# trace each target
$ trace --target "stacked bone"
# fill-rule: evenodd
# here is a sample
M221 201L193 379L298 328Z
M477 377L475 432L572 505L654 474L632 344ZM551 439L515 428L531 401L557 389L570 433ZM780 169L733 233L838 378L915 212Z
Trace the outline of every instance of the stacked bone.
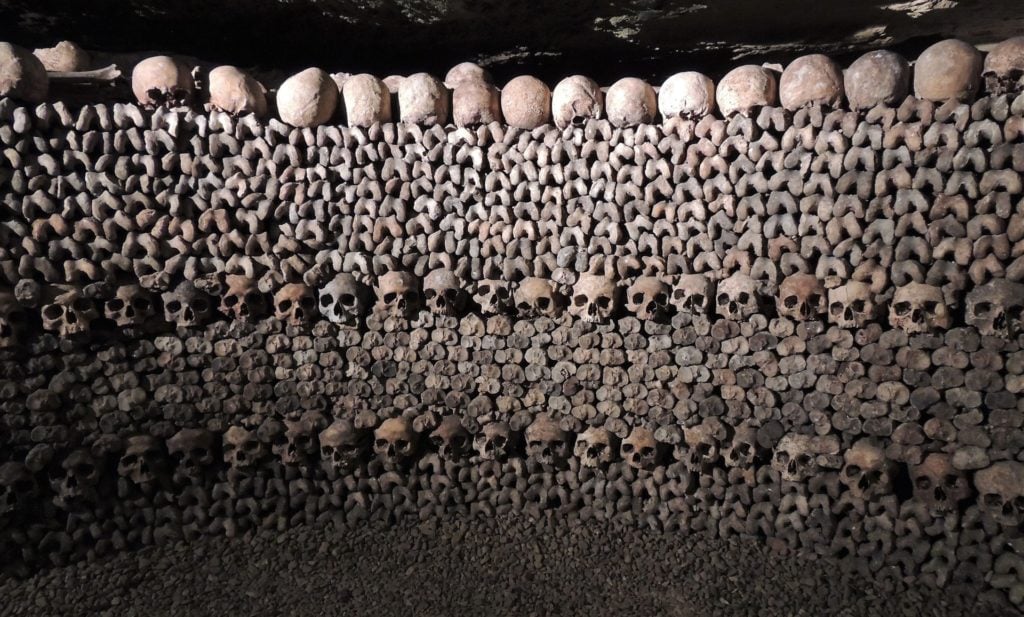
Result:
M989 57L988 96L971 103L979 58L969 49L949 43L923 55L917 66L917 97L905 98L906 66L891 54L873 53L852 66L844 85L853 111L838 110L836 68L820 56L795 61L779 80L758 66L739 69L714 91L726 119L715 119L708 79L682 73L656 93L642 81L623 79L604 93L585 78L570 78L550 92L538 81L520 77L497 95L485 75L464 66L449 76L468 126L445 128L447 97L437 79L411 75L396 87L399 124L386 123L390 98L372 77L348 77L340 87L348 127L288 125L239 114L260 98L237 97L205 116L181 106L190 96L178 64L164 59L138 74L167 74L163 86L143 88L149 107L0 104L6 170L0 266L10 290L0 294L4 348L4 444L2 541L37 562L60 561L177 537L338 517L344 522L405 514L548 509L662 527L759 534L825 554L875 555L862 567L935 582L988 580L1015 593L1019 559L1010 541L1019 522L1021 357L1021 127L1024 102L1009 70ZM337 81L314 71L294 83L333 105L303 105L303 96L276 98L312 120L338 114ZM653 125L655 100L674 117ZM508 448L506 461L490 462L487 449ZM68 488L83 482L97 489L81 498ZM557 128L546 125L548 96Z

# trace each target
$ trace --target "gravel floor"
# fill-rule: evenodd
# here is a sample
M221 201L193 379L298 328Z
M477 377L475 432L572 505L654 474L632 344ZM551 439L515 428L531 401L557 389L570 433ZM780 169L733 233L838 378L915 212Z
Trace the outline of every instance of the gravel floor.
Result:
M48 570L26 580L0 579L0 615L231 616L330 616L351 615L444 617L458 615L587 616L616 615L697 617L712 616L897 616L1020 615L990 593L979 596L964 590L913 589L891 594L874 583L824 563L775 554L761 543L747 539L716 540L561 521L531 521L523 517L482 521L454 521L401 528L368 527L342 533L323 527L300 527L280 534L233 540L221 537L122 554L107 561Z

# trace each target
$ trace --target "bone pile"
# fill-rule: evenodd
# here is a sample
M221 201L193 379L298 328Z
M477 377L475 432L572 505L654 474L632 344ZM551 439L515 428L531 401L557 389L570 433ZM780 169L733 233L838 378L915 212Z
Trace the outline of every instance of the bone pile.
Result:
M16 571L177 539L327 521L346 527L368 520L520 512L616 521L659 529L754 535L786 548L851 559L874 574L938 585L987 582L1024 603L1024 560L1018 548L1024 505L1021 398L1024 387L1024 188L1024 41L1012 40L983 55L958 40L938 43L916 60L913 85L905 59L873 51L843 72L824 55L797 59L780 75L756 65L736 68L716 84L696 72L675 75L658 88L629 77L603 91L587 77L571 76L553 88L524 75L498 91L479 67L460 64L442 81L425 74L387 80L306 70L286 80L275 93L278 119L261 120L270 102L259 84L232 66L208 74L209 113L190 107L200 96L181 62L161 56L135 66L132 86L140 102L70 106L47 100L38 70L0 81L0 188L0 546ZM26 68L33 56L0 46Z

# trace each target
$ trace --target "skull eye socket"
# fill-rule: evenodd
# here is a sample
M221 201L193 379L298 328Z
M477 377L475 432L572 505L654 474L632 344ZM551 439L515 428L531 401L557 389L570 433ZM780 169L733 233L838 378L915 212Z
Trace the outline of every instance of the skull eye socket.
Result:
M292 302L289 300L284 300L278 304L278 311L282 313L287 312L292 308Z
M207 301L203 298L196 298L193 304L193 308L198 312L205 312L209 307Z
M692 305L697 306L703 306L706 301L706 297L702 294L698 293L693 295L691 299Z
M664 305L668 303L668 295L663 292L656 295L654 301L659 305Z
M797 457L797 463L802 466L809 465L811 461L811 457L805 454L804 454Z
M74 467L74 472L78 475L87 476L92 474L95 470L95 466L89 463L80 463Z
M636 293L635 295L634 293L632 300L634 304L642 304L644 301L644 297L642 293Z
M851 308L855 311L859 313L864 311L866 307L865 301L859 299L851 302Z
M495 289L494 294L500 299L504 301L509 299L512 296L509 290L505 288L500 287Z
M435 289L429 288L425 291L425 296L427 300L431 300L435 297L436 293Z
M821 295L814 293L816 294L811 294L808 298L808 302L811 306L820 304L821 299Z
M988 302L979 302L974 305L974 310L975 314L981 315L986 314L992 310L992 304Z
M388 292L383 295L383 299L386 304L390 304L394 303L397 297L397 294L393 292Z
M173 300L166 305L167 310L173 313L175 313L181 310L182 306L180 302L176 300Z
M114 312L119 311L123 309L125 305L124 301L118 298L114 298L107 302L107 310Z
M953 474L948 474L944 477L944 481L947 487L952 487L956 486L959 482L959 477Z
M33 483L29 480L21 479L23 480L18 480L13 483L13 488L16 493L23 494L32 492L35 487Z
M623 452L628 454L633 452L634 451L634 447L632 444L628 443L624 443L622 446L622 450Z
M607 296L601 296L597 299L596 303L600 308L604 309L608 308L611 304L611 298Z
M1024 314L1024 306L1020 305L1012 305L1006 308L1006 315L1010 318L1015 320L1019 320Z
M352 294L345 293L340 295L339 300L340 303L345 306L353 306L356 300L355 296Z
M76 298L72 303L72 308L77 311L83 312L89 310L91 303L87 299L83 298Z
M862 471L860 467L856 465L850 465L846 468L845 472L848 477L852 477L860 475Z
M938 307L938 303L934 301L929 301L924 303L924 307L926 311L930 313L934 313Z
M893 305L893 309L898 316L905 316L909 314L911 310L911 306L909 302L900 302Z
M484 296L488 295L492 293L489 285L485 284L478 286L477 293Z
M326 308L330 306L333 302L333 298L328 294L324 294L320 296L320 307Z
M536 304L538 308L542 310L546 310L549 308L551 301L548 297L541 297L537 299Z
M55 304L51 304L44 307L43 312L44 317L48 319L52 320L60 318L63 314L63 310L60 306Z
M783 303L785 307L791 309L795 307L799 304L799 300L797 296L793 295L789 295L791 296L787 296L783 299Z
M490 440L492 444L496 447L503 447L506 443L506 438L503 436L496 436Z
M722 293L717 296L716 300L719 305L724 305L728 304L729 300L729 299L728 295Z
M232 308L237 305L239 301L237 296L230 295L224 298L224 304L226 308Z
M928 490L931 488L932 484L931 480L926 476L921 476L916 478L914 482L915 486L918 490Z
M750 300L750 295L746 292L741 292L738 296L738 300L741 304L745 304L749 302Z
M834 316L839 316L844 312L844 308L840 302L832 302L829 307L830 314Z
M1003 501L1001 497L998 494L990 493L983 496L983 501L986 505L994 507L998 507L1002 505Z
M138 310L144 311L149 310L152 306L150 301L146 298L142 297L137 297L132 300L132 306Z
M387 440L386 440L382 438L375 440L375 447L381 449L387 448L388 444Z
M775 457L778 462L783 463L788 463L790 457L788 453L784 451L777 452Z
M684 298L685 294L684 290L680 289L675 289L672 294L672 297L677 300L680 300Z
M581 294L580 295L576 295L573 299L574 304L579 307L586 305L587 301L587 297Z

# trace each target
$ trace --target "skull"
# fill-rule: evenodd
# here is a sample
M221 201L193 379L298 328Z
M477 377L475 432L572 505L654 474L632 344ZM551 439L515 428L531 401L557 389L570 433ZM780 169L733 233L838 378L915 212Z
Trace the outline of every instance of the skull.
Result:
M473 293L473 299L480 307L482 313L489 315L506 314L512 307L513 303L512 294L508 285L505 281L498 279L486 279L478 282Z
M721 461L723 444L729 437L729 428L720 420L716 418L706 418L699 425L683 428L683 434L686 450L681 449L683 444L676 444L674 448L674 457L681 462L691 471L701 473L708 473L710 469Z
M84 503L94 501L97 495L97 487L100 481L101 469L94 457L88 450L78 449L68 454L61 463L62 474L53 478L50 483L55 495L53 503L64 510L74 510Z
M326 423L322 415L317 412L307 412L297 419L285 419L283 424L273 419L266 420L258 429L258 435L261 441L270 444L271 450L285 465L308 465L317 454L320 448L317 442L317 436Z
M785 277L780 286L777 307L779 315L798 321L814 319L826 312L826 290L820 281L813 275L809 274L798 273Z
M40 59L27 50L19 46L4 42L0 44L0 97L8 97L34 104L45 102L48 94L49 82L46 69Z
M215 446L213 433L205 429L183 428L176 433L167 441L168 451L177 464L174 476L195 480L201 480L206 469L215 462Z
M673 289L671 303L680 314L707 315L714 295L714 286L712 281L704 275L698 274L685 274L680 276Z
M573 297L570 312L575 316L588 323L606 323L617 310L618 290L614 282L608 278L600 275L590 274L582 274L573 289Z
M266 445L259 440L256 432L240 426L232 426L224 433L222 445L223 461L236 470L249 470L260 464L267 455Z
M17 346L23 339L28 326L28 314L19 303L13 293L0 291L0 349Z
M374 451L383 462L392 465L402 464L410 460L416 453L418 438L410 419L403 417L396 417L384 421L374 432Z
M612 125L618 127L625 127L651 123L657 115L657 96L652 86L642 79L627 77L617 81L609 87L605 97L607 116Z
M337 111L339 95L337 84L330 75L321 69L313 67L302 71L288 78L278 87L276 99L278 114L283 122L299 128L312 128L330 121Z
M316 313L317 302L313 289L303 283L292 283L284 285L275 295L274 300L275 316L284 323L295 326L303 325L313 320Z
M934 44L923 51L918 58L914 66L914 83L915 97L941 103L953 98L963 102L972 102L978 90L983 64L983 56L974 46L956 39L947 39Z
M759 307L757 285L756 281L746 274L737 272L718 283L717 293L715 306L717 314L728 320L741 321L746 319L758 312Z
M514 298L516 308L522 317L528 317L553 316L557 315L561 307L561 302L550 281L535 277L529 277L520 282L515 291Z
M434 77L426 73L416 73L403 79L398 88L398 104L401 121L407 123L427 126L436 125L443 125L447 123L449 112L448 92L442 83Z
M979 495L979 508L994 520L1004 525L1015 526L1024 521L1024 464L1016 461L999 461L977 472L974 477L974 485Z
M192 328L201 326L209 322L214 315L213 308L214 304L210 296L204 292L196 288L192 282L184 280L174 290L163 293L162 298L166 321L183 328Z
M165 458L161 444L155 437L148 435L136 435L128 438L126 449L118 464L118 474L130 480L137 485L149 484L156 481L164 472Z
M513 434L509 425L505 422L493 421L483 426L482 430L474 436L473 445L481 460L493 460L504 461L511 453L513 445Z
M502 90L500 100L502 114L507 124L513 127L530 130L534 129L548 123L551 109L551 92L545 83L531 76L523 75L514 78L508 82Z
M957 511L959 503L971 497L972 488L965 474L952 466L952 458L946 453L931 453L921 463L910 467L910 474L915 498L927 506L931 514L940 515Z
M614 460L618 447L618 440L611 432L602 427L589 427L575 440L574 453L583 466L593 468L605 468Z
M377 309L396 317L412 318L423 308L423 297L419 289L418 282L414 276L406 272L392 271L379 278L377 293L378 302Z
M386 85L373 75L363 73L351 76L344 82L341 93L349 126L356 127L368 127L378 123L386 123L391 121L391 95Z
M437 427L430 435L430 440L442 458L449 460L458 460L465 454L471 445L472 440L470 434L462 425L458 416L451 415L444 418Z
M750 468L759 462L763 454L763 449L757 440L758 428L751 424L745 423L737 427L729 443L723 450L724 461L727 466L737 468Z
M852 109L857 110L868 109L879 104L897 106L905 99L909 91L911 73L909 64L901 55L885 50L877 50L865 54L853 62L846 71L844 84L848 101Z
M892 485L896 470L895 464L887 458L883 448L870 439L861 439L853 444L843 455L845 463L840 474L840 479L853 495L859 499L867 501L892 492Z
M268 311L268 303L265 295L259 290L257 282L253 279L242 275L226 275L225 280L227 289L221 300L220 311L226 315L242 321L255 320L265 316Z
M1014 337L1024 329L1024 284L1014 282L1004 279L996 279L974 289L967 295L966 320L968 324L977 328L981 335L991 336Z
M876 315L876 305L869 284L858 281L852 281L828 291L829 304L828 309L829 321L842 328L861 328L872 322Z
M114 297L106 301L104 305L104 310L106 318L111 320L119 326L124 327L140 326L151 322L157 315L157 308L154 295L142 287L134 284L119 286Z
M818 104L834 108L842 101L844 92L843 73L839 66L827 56L820 54L812 54L797 58L786 67L779 81L779 98L784 108L793 111L808 106Z
M266 116L267 110L266 89L255 79L245 72L236 67L225 65L212 69L208 74L209 103L211 107L235 116L239 116L252 113L257 117Z
M195 85L191 75L190 68L183 63L169 56L155 56L143 60L136 64L132 72L132 90L140 105L150 109L161 106L171 107L186 106L191 102Z
M424 295L428 308L436 314L451 316L459 316L464 310L469 297L463 288L462 290L460 279L449 269L437 269L428 273L424 281Z
M581 75L573 75L563 79L557 84L552 93L551 104L554 123L560 130L570 126L581 126L589 119L596 119L601 117L604 109L604 95L598 84L591 79Z
M950 327L952 320L950 312L946 306L942 290L934 286L913 282L896 289L890 309L889 321L892 326L900 329L910 334L922 333Z
M43 326L44 330L58 333L62 336L67 337L84 334L90 331L92 322L99 317L99 312L92 300L84 296L80 290L72 288L65 288L60 295L56 296L51 304L45 305L42 309Z
M492 77L488 71L479 65L472 62L461 62L450 69L446 74L444 80L444 85L449 89L454 90L460 86L472 83L478 83L489 84L493 83Z
M344 419L338 419L320 433L319 438L321 462L325 469L332 469L338 472L349 472L356 468L363 453L364 445L363 435L356 428L352 421Z
M367 286L357 280L355 276L349 273L340 273L320 291L319 308L321 315L334 324L356 326L369 311L373 303L372 292Z
M983 76L988 92L993 94L1016 93L1024 89L1024 37L1014 37L998 44L990 49L985 59Z
M11 461L0 465L0 517L16 512L26 510L38 495L38 485L30 472L23 463Z
M664 81L658 94L658 106L662 115L666 119L677 117L694 120L698 120L712 113L715 108L715 83L708 77L700 73L691 71L674 74Z
M500 122L502 118L500 104L500 93L493 85L479 81L468 81L461 84L455 88L452 94L452 114L454 123L461 127L473 127L492 122Z
M653 431L645 427L635 426L627 438L622 441L620 449L620 456L631 467L641 470L649 470L654 468L658 461L658 444L655 439Z
M627 290L626 299L627 308L641 319L648 320L661 320L666 316L671 305L669 303L672 290L665 282L656 277L639 277Z
M839 450L839 439L833 435L821 436L815 436L800 434L787 434L781 438L776 447L772 462L772 468L778 472L784 480L795 482L803 482L817 474L820 470L823 457L838 454Z
M557 464L565 461L572 450L569 434L560 427L551 416L542 413L537 415L526 429L525 434L527 455L538 463L549 465Z
M774 105L777 98L777 84L775 76L770 70L756 65L743 65L732 70L721 79L716 90L716 100L722 116L727 117L737 113L748 114L757 108Z

